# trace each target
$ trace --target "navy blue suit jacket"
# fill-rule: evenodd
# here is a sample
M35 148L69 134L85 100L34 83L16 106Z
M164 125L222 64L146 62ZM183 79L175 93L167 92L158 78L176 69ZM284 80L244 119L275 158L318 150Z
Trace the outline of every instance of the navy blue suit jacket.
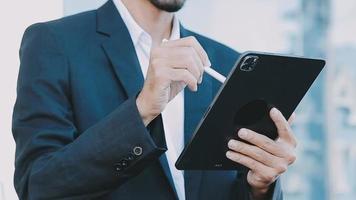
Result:
M172 179L164 153L166 149L161 117L157 117L146 129L136 107L135 99L143 84L144 80L129 33L111 0L98 9L49 22L32 25L25 32L20 51L20 59L21 63L17 89L18 95L13 114L13 135L16 142L16 154L15 187L20 199L143 199L162 200L177 199ZM245 172L229 171L185 171L186 200L211 199L249 199ZM220 86L220 84L205 75L197 93L185 89L185 141L189 140L194 129ZM181 27L181 37L195 36L207 52L216 70L226 75L240 54L223 45ZM281 199L281 191L278 183L271 196Z

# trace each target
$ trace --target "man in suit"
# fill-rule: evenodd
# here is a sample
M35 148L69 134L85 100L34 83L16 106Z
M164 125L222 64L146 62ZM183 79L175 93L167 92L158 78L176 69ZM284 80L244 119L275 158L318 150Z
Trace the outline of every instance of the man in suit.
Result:
M20 199L152 199L156 200L177 199L197 200L204 199L282 199L282 194L278 178L295 159L294 150L296 143L288 123L277 109L272 109L271 116L278 129L279 139L274 141L249 130L243 129L237 134L250 144L232 140L227 144L230 150L225 155L230 159L247 167L249 171L179 171L174 167L174 163L219 87L219 83L203 73L203 67L212 66L226 76L239 54L227 47L186 29L180 25L173 13L183 6L185 0L110 0L97 10L87 12L49 22L32 25L25 32L20 51L21 63L17 89L18 95L13 114L13 134L17 145L16 154L15 187ZM168 42L161 42L166 38Z

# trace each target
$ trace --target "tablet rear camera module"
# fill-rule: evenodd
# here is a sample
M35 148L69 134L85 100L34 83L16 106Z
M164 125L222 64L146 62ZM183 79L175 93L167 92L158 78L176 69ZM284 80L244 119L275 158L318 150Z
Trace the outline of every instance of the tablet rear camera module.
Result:
M240 69L241 71L250 72L254 70L258 62L258 56L246 56L243 61L240 67Z

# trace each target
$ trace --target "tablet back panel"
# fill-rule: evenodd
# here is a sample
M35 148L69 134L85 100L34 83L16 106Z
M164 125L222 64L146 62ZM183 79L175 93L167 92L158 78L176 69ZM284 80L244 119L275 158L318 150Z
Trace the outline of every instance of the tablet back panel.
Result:
M225 155L228 149L227 144L231 138L238 139L237 132L240 128L246 128L250 129L274 139L278 138L276 128L269 116L269 111L272 107L276 107L283 113L284 117L288 119L325 65L325 61L321 60L262 53L252 52L248 52L242 55L222 86L212 103L207 110L203 118L197 127L193 136L190 142L185 148L176 163L177 169L192 170L227 170L238 169L240 166L227 159Z

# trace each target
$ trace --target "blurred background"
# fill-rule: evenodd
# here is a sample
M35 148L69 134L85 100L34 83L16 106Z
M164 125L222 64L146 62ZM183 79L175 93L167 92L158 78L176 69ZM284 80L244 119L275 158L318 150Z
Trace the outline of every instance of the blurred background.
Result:
M327 67L297 109L297 119L293 127L299 142L298 151L298 160L282 178L282 182L286 200L352 200L356 199L356 11L356 0L350 0L210 0L188 0L185 6L178 14L184 26L226 44L240 52L251 50L291 54L323 58L327 60ZM36 22L51 20L83 11L97 8L107 0L36 0L30 1L10 0L3 0L0 15L0 23L2 28L0 40L0 76L1 80L0 117L0 200L10 200L17 199L13 186L14 156L15 145L11 133L11 118L13 105L16 97L16 82L19 64L18 51L22 35L26 27Z

